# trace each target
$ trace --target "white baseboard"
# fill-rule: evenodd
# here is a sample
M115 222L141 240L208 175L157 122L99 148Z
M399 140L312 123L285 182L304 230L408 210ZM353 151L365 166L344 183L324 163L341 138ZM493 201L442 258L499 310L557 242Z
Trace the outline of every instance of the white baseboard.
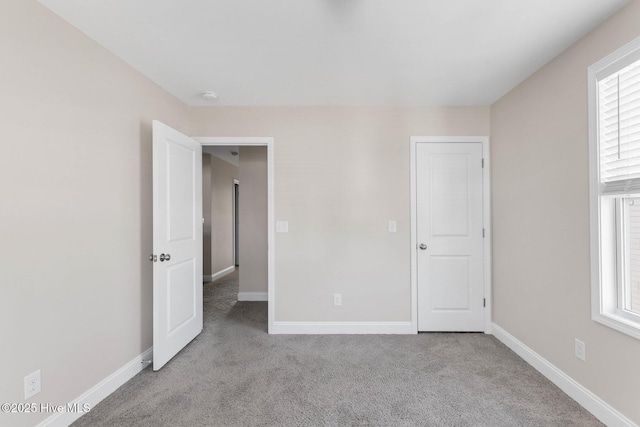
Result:
M235 270L235 266L231 266L212 274L210 277L210 281L214 281L231 273Z
M637 427L639 426L616 410L589 390L577 382L555 366L499 326L494 323L492 326L492 334L499 340L512 350L557 386L570 397L576 401L602 422L608 426L616 426Z
M153 359L153 350L152 347L132 360L68 404L81 411L76 412L60 412L55 414L41 422L37 427L67 427L72 423L83 415L82 409L86 406L87 412L101 401L120 387L149 365L150 364L142 361L149 361Z
M239 292L238 295L238 301L268 301L268 292Z
M410 321L406 322L292 322L276 321L269 330L269 334L416 334L415 328Z

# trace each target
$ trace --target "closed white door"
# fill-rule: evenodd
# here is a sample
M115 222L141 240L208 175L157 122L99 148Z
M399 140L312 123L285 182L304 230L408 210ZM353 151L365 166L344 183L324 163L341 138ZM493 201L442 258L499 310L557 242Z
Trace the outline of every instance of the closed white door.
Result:
M418 143L416 149L417 233L418 331L484 331L483 235L483 198L482 143Z
M200 143L157 121L153 121L153 252L155 258L153 264L153 369L158 370L200 333L203 327L202 248L202 154Z

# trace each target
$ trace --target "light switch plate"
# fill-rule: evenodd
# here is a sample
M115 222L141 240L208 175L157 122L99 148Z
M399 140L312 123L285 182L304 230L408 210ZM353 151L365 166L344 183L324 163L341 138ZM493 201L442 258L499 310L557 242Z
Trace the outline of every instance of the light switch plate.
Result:
M388 231L391 232L397 232L397 222L394 220L390 220L388 223Z
M575 341L575 356L579 359L583 361L586 361L586 346L584 342L576 338Z
M276 232L281 233L288 233L288 221L277 221L276 224Z

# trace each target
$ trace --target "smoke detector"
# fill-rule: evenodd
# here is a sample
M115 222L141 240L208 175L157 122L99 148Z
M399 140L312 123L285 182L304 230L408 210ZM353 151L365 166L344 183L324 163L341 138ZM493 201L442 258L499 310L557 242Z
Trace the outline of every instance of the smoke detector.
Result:
M208 101L217 101L218 97L216 93L215 92L207 91L208 92L203 92L202 95L203 98Z

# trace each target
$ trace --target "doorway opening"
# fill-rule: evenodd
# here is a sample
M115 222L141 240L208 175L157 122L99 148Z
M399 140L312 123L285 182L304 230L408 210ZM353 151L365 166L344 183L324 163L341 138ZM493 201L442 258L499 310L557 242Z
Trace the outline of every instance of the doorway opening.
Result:
M226 231L228 257L224 259L228 267L219 265L221 276L232 272L242 259L242 268L240 272L240 290L238 294L238 301L268 301L268 332L273 330L275 306L274 260L273 173L273 138L204 137L194 138L203 146L203 153L213 152L219 150L238 153L234 157L238 158L238 173L236 177L232 177L224 183L224 191L228 193L229 210L226 216L228 223ZM212 220L212 256L215 257L216 231ZM212 267L212 279L215 279L216 272ZM212 212L216 207L215 201L212 200ZM242 191L239 182L243 182ZM216 265L212 259L212 266ZM217 173L212 169L212 174Z
M236 254L236 222L237 206L235 184L239 182L240 170L240 164L239 147L230 145L222 146L202 146L203 212L203 282L211 282L230 274L238 264Z

